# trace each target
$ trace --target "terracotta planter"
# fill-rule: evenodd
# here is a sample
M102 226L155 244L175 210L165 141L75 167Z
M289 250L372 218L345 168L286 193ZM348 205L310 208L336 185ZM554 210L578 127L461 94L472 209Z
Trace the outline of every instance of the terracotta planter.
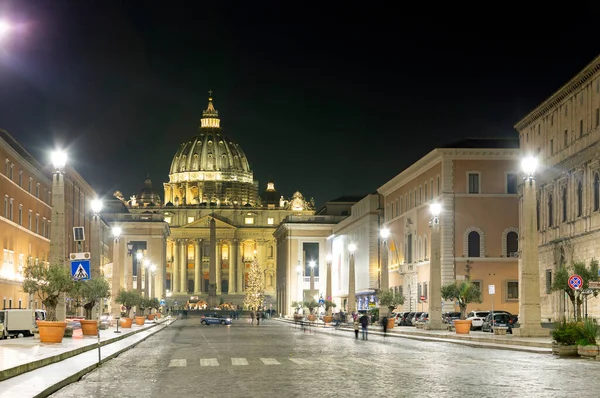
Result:
M121 327L124 328L130 328L132 327L133 319L131 318L121 318Z
M143 326L145 322L146 318L145 316L137 316L136 315L135 320L136 325L141 326Z
M333 320L333 316L329 315L325 315L324 317L323 315L323 322L326 323L331 323Z
M568 357L577 356L578 354L578 350L577 345L556 345L556 351L560 358L561 357ZM553 344L553 353L555 349L554 345Z
M155 316L155 314L149 314L147 317L148 320L154 320Z
M83 335L88 336L96 336L98 333L98 322L95 320L80 320L80 322L82 329Z
M457 334L469 334L471 329L472 321L470 320L454 320L454 326Z
M160 313L153 314L157 317L155 318L161 318L161 313Z
M599 355L599 346L597 345L578 345L577 348L578 355L582 357L595 359L595 357Z
M316 315L312 314L311 314L307 316L307 319L311 322L317 321L316 320Z
M40 341L44 343L61 343L62 341L67 324L67 322L61 321L36 321L39 331Z
M387 320L387 328L388 330L394 328L395 323L394 325L395 318L391 317L390 316Z

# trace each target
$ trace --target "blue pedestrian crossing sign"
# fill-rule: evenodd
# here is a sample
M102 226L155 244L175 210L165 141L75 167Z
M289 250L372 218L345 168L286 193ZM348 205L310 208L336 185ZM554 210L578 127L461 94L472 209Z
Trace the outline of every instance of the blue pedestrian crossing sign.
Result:
M160 305L163 306L165 306L166 305L166 301L163 299L160 300Z
M75 280L90 280L90 260L71 260L71 271L72 275Z

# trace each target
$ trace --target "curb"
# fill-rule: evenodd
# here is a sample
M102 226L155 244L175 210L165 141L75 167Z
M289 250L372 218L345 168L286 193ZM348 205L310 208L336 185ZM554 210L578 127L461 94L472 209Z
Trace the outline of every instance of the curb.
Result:
M475 339L462 339L458 338L454 339L449 337L427 336L423 334L419 334L396 332L388 332L385 337L400 338L404 338L414 340L432 342L440 342L456 344L467 346L474 348L484 348L505 350L525 352L540 354L552 354L551 345L550 347L528 344L530 345L519 344L519 342L499 341L478 341ZM336 330L344 332L352 332L355 330L345 327L341 327L337 329L330 327L326 327L322 324L316 324L311 327L324 330ZM370 330L368 334L383 336L383 332ZM294 324L293 320L277 318L280 322Z
M102 364L116 357L122 353L130 349L135 347L140 343L157 333L163 330L178 320L180 318L176 318L163 327L154 329L154 331L147 336L131 345L128 346L102 359L99 364L96 363L85 368L67 377L61 381L47 388L40 393L34 396L33 398L44 398L66 386L80 380L85 375L98 368ZM128 337L136 334L142 330L140 330L127 336ZM153 326L164 326L161 324L156 324ZM122 337L112 342L120 340L125 337ZM148 330L153 328L148 328Z
M72 357L94 349L97 349L98 345L94 343L69 351L37 360L0 371L0 382L4 381L11 378L40 368L49 365L65 360ZM141 329L125 335L116 336L100 343L100 347L116 342L145 330L148 330L161 324L156 323L147 328Z

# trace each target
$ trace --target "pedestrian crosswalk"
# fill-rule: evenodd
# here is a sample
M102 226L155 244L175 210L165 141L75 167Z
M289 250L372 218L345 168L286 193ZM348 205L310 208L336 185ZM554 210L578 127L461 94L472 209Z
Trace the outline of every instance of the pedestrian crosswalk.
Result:
M261 357L253 358L234 357L230 358L201 358L193 360L191 359L170 359L168 363L168 368L175 368L195 366L206 367L232 366L236 367L243 366L284 366L289 365L293 366L308 367L315 366L320 364L329 366L338 367L340 363L356 362L363 365L370 362L368 360L357 358L350 359L346 358L342 359L328 358L283 358ZM159 360L153 358L151 359L144 359L137 363L138 367L160 366Z

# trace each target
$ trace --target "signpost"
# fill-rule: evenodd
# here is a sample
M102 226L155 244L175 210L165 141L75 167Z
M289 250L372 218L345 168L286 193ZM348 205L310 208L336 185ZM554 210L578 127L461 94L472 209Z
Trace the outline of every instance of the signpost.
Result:
M90 270L90 260L88 259L86 260L80 259L76 260L71 260L71 273L74 279L79 280L89 280L91 275Z
M493 297L495 293L495 285L488 285L488 292L491 297L491 308L492 317L491 319L493 324L494 316L494 299Z
M569 276L568 283L569 287L575 291L574 293L575 297L574 306L574 314L575 322L577 322L578 321L577 316L577 310L576 306L577 300L577 291L579 291L583 286L583 281L582 277L576 274Z

